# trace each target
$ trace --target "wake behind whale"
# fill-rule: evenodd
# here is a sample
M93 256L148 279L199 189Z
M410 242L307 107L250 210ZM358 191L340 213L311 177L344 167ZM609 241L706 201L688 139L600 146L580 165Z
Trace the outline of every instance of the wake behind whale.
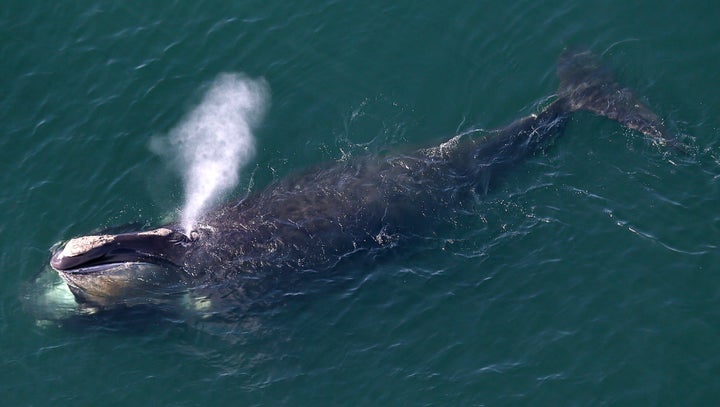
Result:
M330 270L344 259L383 250L414 235L418 229L435 227L441 213L450 213L473 196L491 191L504 173L535 152L561 133L573 112L583 110L607 117L646 135L659 144L674 145L659 117L637 99L629 89L620 86L595 55L588 51L566 51L559 58L557 71L560 82L554 101L537 114L522 118L495 131L463 133L440 145L388 157L367 156L353 160L333 163L287 177L237 202L229 202L199 217L193 226L193 238L188 237L183 221L164 225L156 229L131 233L85 236L72 239L54 251L49 264L60 274L78 301L109 307L148 301L171 292L182 290L231 299L250 296L273 285L279 275L293 275L304 270Z

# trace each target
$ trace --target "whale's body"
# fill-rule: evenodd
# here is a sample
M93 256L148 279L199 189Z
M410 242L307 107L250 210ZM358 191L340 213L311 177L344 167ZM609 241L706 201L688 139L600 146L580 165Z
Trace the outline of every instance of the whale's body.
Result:
M344 258L389 246L420 229L432 227L438 213L452 211L475 194L483 194L491 189L501 174L536 151L561 132L573 111L586 110L616 120L627 127L641 132L661 144L673 144L659 118L635 98L629 90L619 86L591 52L566 51L558 61L560 84L555 100L537 114L520 119L503 128L488 132L475 131L459 135L440 145L390 157L370 156L324 166L293 175L239 201L228 203L205 215L188 236L175 222L150 231L88 236L72 239L55 251L50 263L66 281L78 300L104 305L126 303L128 298L143 298L160 292L192 289L196 287L246 290L258 282L283 273L330 269Z

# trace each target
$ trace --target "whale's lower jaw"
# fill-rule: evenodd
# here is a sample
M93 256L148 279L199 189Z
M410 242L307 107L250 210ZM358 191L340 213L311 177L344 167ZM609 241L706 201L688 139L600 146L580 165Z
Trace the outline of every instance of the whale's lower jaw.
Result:
M169 267L143 262L120 262L93 266L71 270L56 270L60 276L66 283L78 302L91 304L103 307L125 305L135 305L160 301L164 298L182 290L177 277L177 271Z

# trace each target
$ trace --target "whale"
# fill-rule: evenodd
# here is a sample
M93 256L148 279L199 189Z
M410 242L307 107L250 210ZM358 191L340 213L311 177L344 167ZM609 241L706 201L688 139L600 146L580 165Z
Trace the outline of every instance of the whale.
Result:
M543 148L562 133L574 112L586 111L608 118L662 146L677 146L677 140L669 134L662 120L628 88L621 86L596 54L588 50L568 49L561 53L557 62L558 88L535 113L494 130L469 130L439 144L383 156L371 155L319 165L287 176L241 198L223 203L201 217L190 232L176 222L124 233L99 233L72 238L53 247L49 264L63 279L78 302L103 307L127 306L194 291L249 296L281 281L283 276L312 274L335 269L347 259L368 258L410 239L422 230L437 227L445 214L451 214L473 198L490 193L507 172Z

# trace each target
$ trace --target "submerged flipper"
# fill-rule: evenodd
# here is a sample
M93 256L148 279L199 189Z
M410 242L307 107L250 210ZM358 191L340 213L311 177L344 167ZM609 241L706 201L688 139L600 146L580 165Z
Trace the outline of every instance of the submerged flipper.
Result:
M569 111L586 110L617 121L627 127L639 131L648 136L661 145L675 145L676 141L667 131L660 118L647 107L639 101L629 89L620 87L607 68L602 65L599 58L589 51L567 50L561 54L558 61L557 72L560 82L558 93L558 97L565 102L565 106Z

